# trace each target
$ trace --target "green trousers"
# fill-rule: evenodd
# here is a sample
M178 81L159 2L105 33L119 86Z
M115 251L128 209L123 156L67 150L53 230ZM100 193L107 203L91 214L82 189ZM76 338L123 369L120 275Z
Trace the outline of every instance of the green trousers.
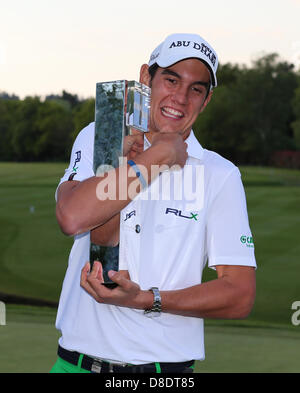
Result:
M74 365L58 357L56 362L50 371L50 373L91 373L91 372L82 368L81 369L81 364L83 355L81 355L78 362L78 365Z
M50 373L91 373L91 371L86 370L81 367L82 359L84 355L82 353L79 357L78 364L74 365L58 357L56 362L50 371ZM156 363L156 372L161 374L160 363ZM190 371L188 372L193 372L194 366L194 365L189 367Z

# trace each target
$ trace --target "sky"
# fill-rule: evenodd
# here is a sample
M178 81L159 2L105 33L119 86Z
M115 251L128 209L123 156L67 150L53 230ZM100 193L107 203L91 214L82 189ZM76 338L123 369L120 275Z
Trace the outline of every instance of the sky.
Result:
M94 97L96 83L121 79L138 80L140 66L148 61L152 50L170 33L197 33L210 43L217 52L221 65L227 62L250 65L253 60L265 54L276 52L283 59L294 63L298 69L300 65L300 0L216 0L212 1L190 0L147 0L0 0L0 90L23 97L37 95L43 97L49 94L61 94L63 89L82 98Z

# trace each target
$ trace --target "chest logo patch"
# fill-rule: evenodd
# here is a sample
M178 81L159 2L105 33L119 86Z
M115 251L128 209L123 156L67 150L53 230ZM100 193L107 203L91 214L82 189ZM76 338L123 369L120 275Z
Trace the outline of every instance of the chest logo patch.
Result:
M126 221L132 217L132 216L136 216L136 210L134 210L128 213L126 213L126 217L125 217L124 221Z
M193 218L196 221L198 221L197 216L199 215L191 212L187 214L191 214L189 215L183 214L181 210L176 209L172 208L167 208L165 214L173 214L179 217L192 220Z

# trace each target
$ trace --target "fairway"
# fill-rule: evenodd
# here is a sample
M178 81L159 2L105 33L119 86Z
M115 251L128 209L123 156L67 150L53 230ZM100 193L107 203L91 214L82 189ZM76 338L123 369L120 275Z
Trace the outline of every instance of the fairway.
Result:
M269 168L248 168L241 168L246 192L250 223L254 238L257 263L257 295L254 308L249 318L245 321L207 321L205 326L206 360L196 366L196 372L300 372L300 325L294 327L291 322L293 302L300 301L300 266L299 262L300 250L299 234L300 230L300 171ZM32 164L0 163L0 293L54 302L58 301L72 240L61 233L55 219L55 202L54 195L57 184L67 164ZM7 305L7 322L5 326L0 326L0 372L48 372L56 358L56 348L59 335L54 326L56 310L49 308ZM204 280L215 279L215 272L205 268Z
M300 373L300 339L299 328L289 329L283 327L267 326L265 328L254 326L234 326L211 325L208 321L205 332L206 358L204 362L198 363L197 368L197 372L236 373Z
M73 240L63 235L58 227L55 216L55 192L58 181L63 174L66 166L62 164L16 164L0 163L0 220L1 224L0 229L0 266L1 270L0 281L0 292L54 301L58 300L63 277L66 269L68 256Z
M0 326L0 373L47 373L56 359L57 342L59 335L54 326L56 313L54 309L12 305L7 307L6 326Z
M237 373L284 372L300 372L300 336L297 328L291 328L279 326L265 327L229 324L208 321L205 330L206 352L206 358L204 362L197 362L194 371L198 373L231 372ZM7 326L0 326L0 373L48 373L56 359L56 350L59 333L54 329L55 310L47 308L11 305L7 307Z

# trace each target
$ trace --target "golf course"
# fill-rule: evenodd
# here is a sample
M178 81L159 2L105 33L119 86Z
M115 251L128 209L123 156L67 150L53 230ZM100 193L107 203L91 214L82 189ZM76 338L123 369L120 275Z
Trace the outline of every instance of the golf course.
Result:
M5 324L0 322L0 373L47 373L55 361L59 333L55 328L56 309L73 239L63 236L55 219L55 189L68 164L62 163L0 163L0 299L5 307ZM268 167L241 167L242 179L245 187L250 224L253 234L257 264L257 291L255 305L248 319L235 321L209 320L205 321L205 338L206 358L204 362L197 362L195 371L201 373L227 372L248 373L300 373L300 315L292 320L292 316L297 310L291 308L294 302L300 301L300 170L279 169ZM207 267L204 274L204 281L215 279L215 272Z

